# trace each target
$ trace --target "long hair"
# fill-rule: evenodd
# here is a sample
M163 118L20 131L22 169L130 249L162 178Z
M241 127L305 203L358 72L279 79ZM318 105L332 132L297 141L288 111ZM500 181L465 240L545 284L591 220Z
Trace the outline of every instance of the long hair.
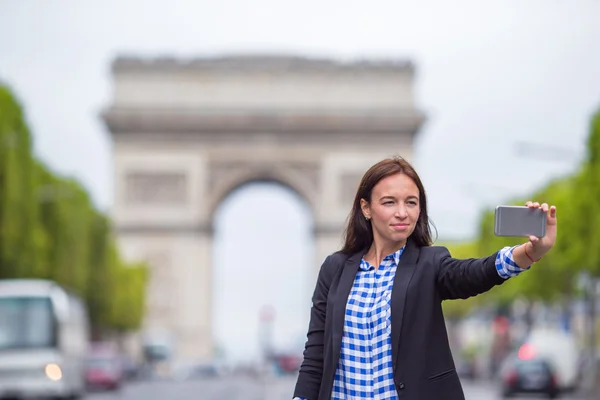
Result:
M347 223L344 235L344 245L341 251L347 254L352 254L369 248L373 241L373 232L371 222L366 220L361 209L361 199L365 199L370 204L373 188L384 178L401 173L412 179L419 191L420 214L414 230L409 238L419 247L430 246L432 242L427 211L427 201L424 187L417 173L410 163L398 155L381 161L374 165L364 174L359 185Z

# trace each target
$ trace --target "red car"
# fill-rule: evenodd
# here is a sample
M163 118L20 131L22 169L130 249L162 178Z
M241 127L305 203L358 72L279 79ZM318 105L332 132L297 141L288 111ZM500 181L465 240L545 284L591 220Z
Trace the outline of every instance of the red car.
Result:
M115 355L105 355L97 354L89 357L87 361L86 370L86 379L87 385L91 388L100 388L114 390L118 390L125 379L124 370L119 357Z

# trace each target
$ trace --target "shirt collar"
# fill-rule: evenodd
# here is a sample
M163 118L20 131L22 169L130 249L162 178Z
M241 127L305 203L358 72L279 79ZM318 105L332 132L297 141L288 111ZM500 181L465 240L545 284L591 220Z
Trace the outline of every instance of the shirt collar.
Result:
M394 260L397 267L399 264L400 259L406 247L406 245L403 246L403 247L393 254L394 258Z
M393 260L396 266L400 265L399 264L400 259L406 247L406 245L405 245L397 251L386 256L382 261L382 263L385 261ZM370 265L365 261L363 256L363 258L360 264L360 268L364 270L368 270Z

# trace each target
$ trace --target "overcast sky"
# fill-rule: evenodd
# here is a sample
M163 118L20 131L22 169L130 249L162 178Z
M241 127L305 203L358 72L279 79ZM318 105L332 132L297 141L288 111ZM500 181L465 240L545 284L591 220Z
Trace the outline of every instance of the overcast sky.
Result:
M35 139L35 153L60 173L76 176L90 190L97 205L109 211L112 200L110 138L97 115L111 101L110 63L117 54L188 57L243 53L283 53L340 58L388 57L412 60L416 66L416 104L429 118L418 137L414 161L429 194L430 212L442 238L466 238L474 236L479 209L498 204L514 196L528 193L551 178L573 171L582 156L590 115L600 104L600 2L596 0L519 0L393 1L307 0L292 3L275 0L164 1L134 0L64 1L0 0L0 79L9 84L23 102ZM280 188L255 186L239 191L226 200L217 219L219 267L217 274L217 319L215 328L232 354L253 354L256 350L257 324L250 327L251 335L236 329L236 315L243 314L253 321L260 305L266 302L278 303L278 316L287 315L287 323L280 318L276 327L287 338L303 335L306 297L312 285L302 273L312 258L303 256L312 251L309 238L310 217L301 201ZM264 231L251 231L250 237L268 237L286 222L286 239L277 241L278 255L254 242L240 247L232 221L246 225L259 216ZM519 157L516 145L522 141L559 149L544 156ZM232 279L242 268L262 268L251 287L234 285ZM230 254L257 249L253 262L242 266ZM253 204L263 211L252 217L247 211ZM247 298L242 309L231 299ZM249 300L257 290L264 292L261 298ZM279 262L259 261L261 255ZM281 295L297 299L283 303ZM278 280L264 279L264 275L277 276ZM301 278L305 286L293 286ZM264 288L283 287L281 292Z

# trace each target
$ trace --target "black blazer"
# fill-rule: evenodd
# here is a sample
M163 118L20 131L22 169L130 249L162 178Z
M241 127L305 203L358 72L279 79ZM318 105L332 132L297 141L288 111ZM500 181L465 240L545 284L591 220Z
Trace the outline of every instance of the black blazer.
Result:
M398 266L393 285L391 301L391 314L392 358L395 386L401 400L464 400L464 395L450 350L441 304L444 299L467 298L487 291L505 281L497 272L495 266L496 253L486 258L460 260L451 258L449 251L443 247L418 247L409 239ZM346 303L365 250L350 256L337 252L327 257L321 267L312 300L310 320L303 360L293 396L314 400L329 400L340 355Z

